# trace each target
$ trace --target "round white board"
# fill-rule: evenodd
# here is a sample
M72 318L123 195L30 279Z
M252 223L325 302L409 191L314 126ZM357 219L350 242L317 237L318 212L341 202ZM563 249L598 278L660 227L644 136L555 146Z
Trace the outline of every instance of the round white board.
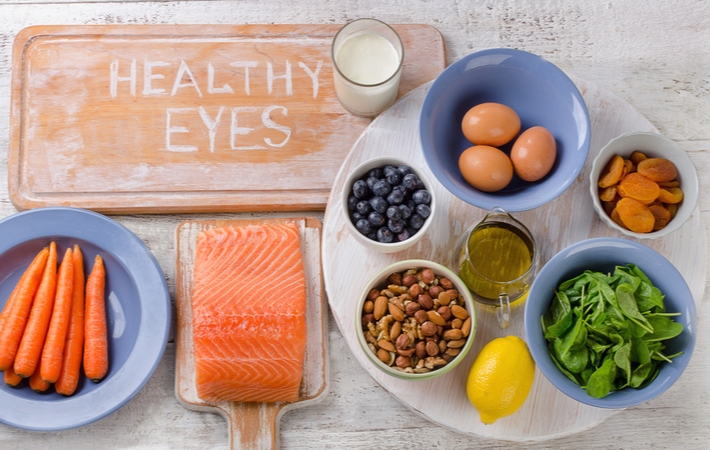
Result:
M498 327L492 310L477 305L478 328L474 344L466 359L452 372L433 380L417 382L399 380L385 375L369 362L357 342L354 316L358 296L363 286L377 271L396 260L423 257L452 267L452 250L456 237L470 225L482 219L486 212L459 200L438 183L425 163L418 137L419 112L429 83L414 90L373 121L354 145L336 177L324 217L323 238L323 270L328 300L339 328L358 361L376 381L404 404L431 421L465 434L489 438L518 441L544 440L579 432L597 425L618 411L586 406L567 397L547 381L538 370L532 390L526 402L518 412L491 425L482 425L476 410L466 398L465 383L469 368L482 346L494 338L513 334L524 338L523 308L514 308L510 327L504 331ZM340 198L346 175L364 160L385 155L398 156L423 169L434 184L434 195L439 199L438 210L427 236L409 250L393 254L378 254L361 246L346 228ZM573 78L588 107L592 130L590 151L583 170L573 185L556 200L533 210L512 214L530 228L540 248L541 265L569 244L588 238L603 236L624 237L601 222L594 210L588 190L588 175L593 159L606 142L623 133L631 131L657 131L645 117L623 100L589 82ZM706 245L698 207L682 228L667 237L643 242L668 258L684 276L697 304L702 299L706 278Z

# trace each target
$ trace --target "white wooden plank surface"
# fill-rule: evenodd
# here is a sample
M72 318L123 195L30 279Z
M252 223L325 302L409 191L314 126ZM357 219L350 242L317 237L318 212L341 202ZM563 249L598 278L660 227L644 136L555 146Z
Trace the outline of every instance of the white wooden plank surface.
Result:
M495 47L513 47L537 53L571 74L577 75L622 98L647 118L652 125L687 149L700 174L700 218L707 237L710 221L710 178L710 63L707 48L710 37L710 3L699 0L621 0L601 2L554 0L507 0L482 2L475 0L362 0L355 2L316 0L153 1L59 1L18 0L0 3L0 217L15 213L6 190L11 46L16 33L26 26L41 24L186 23L339 23L370 15L392 23L425 23L436 27L445 37L449 64L472 51ZM685 374L666 394L646 404L622 412L587 431L536 444L470 437L443 427L414 413L378 385L356 360L333 320L329 320L331 385L329 395L317 405L284 414L280 427L282 449L363 448L448 448L583 448L588 449L633 448L667 448L706 449L710 444L710 334L705 326L710 318L710 298L707 288L699 308L699 333L696 352ZM171 343L156 373L143 390L122 409L100 421L82 428L49 434L28 432L0 425L0 448L53 449L178 449L228 448L227 424L219 415L190 411L179 405L174 396L174 349ZM116 216L146 242L162 266L173 294L175 269L174 230L181 221L203 216ZM255 217L250 214L224 214L208 218Z

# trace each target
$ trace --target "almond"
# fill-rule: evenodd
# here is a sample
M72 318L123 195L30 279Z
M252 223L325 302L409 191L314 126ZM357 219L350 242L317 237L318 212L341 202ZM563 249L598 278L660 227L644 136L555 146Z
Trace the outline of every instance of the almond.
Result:
M373 314L375 320L379 320L386 314L388 306L388 298L384 296L380 296L375 299Z

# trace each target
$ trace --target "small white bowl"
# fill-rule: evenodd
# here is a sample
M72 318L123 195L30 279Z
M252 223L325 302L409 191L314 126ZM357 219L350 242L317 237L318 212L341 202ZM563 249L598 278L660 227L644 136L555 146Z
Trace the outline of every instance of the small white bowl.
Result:
M476 335L477 325L477 316L472 296L464 283L456 274L446 267L433 261L417 259L411 259L396 262L385 267L372 277L362 290L354 312L355 328L359 344L370 361L379 369L391 376L406 380L428 380L442 375L451 371L464 359L471 348ZM412 269L422 270L427 268L432 269L437 277L449 278L455 289L463 296L465 307L471 320L471 329L464 345L458 355L446 365L426 373L409 373L401 371L382 362L372 351L369 347L362 330L362 313L364 304L370 291L374 288L380 289L386 286L389 276L394 273L400 273Z
M385 156L370 159L364 162L354 169L347 177L341 195L342 211L345 217L345 222L348 229L358 242L370 249L383 253L392 253L404 250L412 246L424 236L430 226L433 217L436 212L436 200L431 182L421 170L404 160L393 157ZM350 213L348 207L348 198L352 190L353 183L365 175L372 169L389 165L397 166L402 165L406 165L412 168L413 172L418 176L431 196L431 200L428 206L430 207L430 215L425 219L421 228L406 240L397 242L385 243L373 240L362 234L351 220Z
M675 142L660 134L651 132L630 132L617 137L604 146L593 162L589 177L590 185L590 192L595 210L603 222L613 229L618 231L624 235L640 239L653 239L666 236L681 227L690 217L697 204L698 199L699 183L695 166L685 151L678 146ZM605 211L598 195L598 183L601 172L612 157L617 154L625 158L629 157L632 152L637 150L649 157L660 157L668 159L674 163L678 172L678 178L683 195L683 199L678 208L676 214L664 228L658 231L646 233L636 233L617 225Z

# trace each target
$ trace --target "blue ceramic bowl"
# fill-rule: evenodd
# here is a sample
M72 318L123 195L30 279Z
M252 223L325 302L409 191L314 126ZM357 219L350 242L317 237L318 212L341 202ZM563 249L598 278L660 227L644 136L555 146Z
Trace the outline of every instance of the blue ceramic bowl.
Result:
M528 345L538 368L551 383L568 396L585 404L606 408L626 408L646 402L665 392L680 376L690 361L696 340L696 307L691 293L683 277L669 261L656 251L637 242L619 238L593 238L576 243L559 252L544 265L532 284L525 307L525 334ZM612 392L604 398L592 398L586 391L566 377L556 366L548 354L548 345L543 335L541 317L547 312L554 295L554 291L560 283L576 276L587 270L610 272L618 265L625 265L630 263L637 265L665 296L664 302L667 312L681 312L672 319L684 326L684 331L678 336L665 342L667 354L683 353L673 359L671 363L662 363L657 377L649 384L639 389L627 388Z
M495 206L500 206L512 212L532 209L548 203L563 193L577 178L586 160L589 148L591 127L585 102L573 82L555 65L533 54L513 49L489 49L466 56L445 69L432 84L425 97L420 116L420 139L426 162L438 180L453 194L465 202L487 210ZM461 132L461 122L465 114L471 107L484 102L502 103L514 109L521 119L521 132L533 126L542 126L548 129L556 139L557 157L553 168L545 178L533 183L526 182L515 176L507 187L497 192L489 193L477 190L465 181L458 168L458 160L461 153L472 145ZM500 148L509 153L512 143Z
M114 412L136 395L152 376L163 355L167 341L171 322L171 302L164 275L159 265L143 241L125 227L106 216L88 210L60 207L50 207L25 211L0 220L0 235L4 237L0 243L0 308L4 307L7 298L23 272L40 249L52 241L56 242L60 260L67 248L78 244L83 252L84 270L87 277L93 265L95 256L102 255L106 270L106 284L105 288L108 332L109 369L105 378L98 383L91 382L82 373L76 392L71 396L66 397L59 394L52 387L45 393L34 392L25 381L14 389L0 382L0 422L27 430L54 431L79 427L96 421Z

